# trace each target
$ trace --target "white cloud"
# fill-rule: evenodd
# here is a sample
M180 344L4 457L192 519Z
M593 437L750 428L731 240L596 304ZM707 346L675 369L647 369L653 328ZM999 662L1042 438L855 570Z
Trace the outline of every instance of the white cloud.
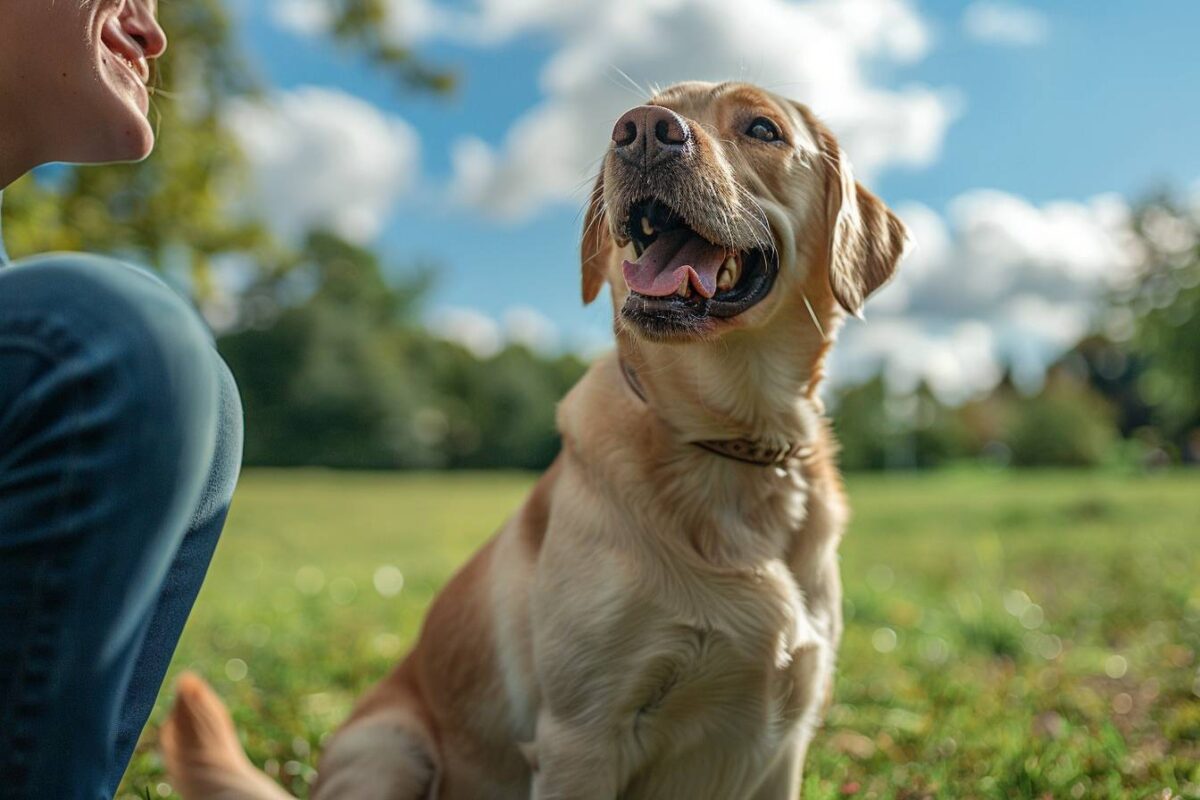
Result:
M689 79L747 79L808 102L837 132L862 176L892 165L928 165L937 155L957 104L950 93L916 85L897 90L880 88L869 79L866 66L875 63L909 63L924 56L929 38L923 21L905 0L811 0L802 4L777 0L743 0L734 14L725 0L599 0L571 3L528 0L485 0L477 17L459 28L476 41L499 41L525 31L542 31L557 40L558 47L540 75L544 99L513 123L499 148L469 137L457 142L453 156L456 177L452 193L461 201L501 218L522 218L553 202L578 202L606 146L612 121L625 109L646 99L620 73L645 86Z
M427 316L426 326L435 336L460 344L482 359L493 356L509 344L518 344L544 356L551 356L570 351L591 359L612 346L612 334L587 330L565 335L551 319L529 306L518 305L507 308L500 316L500 321L479 310L465 307L445 306L437 308Z
M330 4L321 0L275 0L269 7L270 18L281 28L305 36L316 36L329 30L334 21Z
M447 40L462 46L497 47L525 34L550 40L554 49L539 78L543 99L512 123L502 143L494 146L468 134L453 145L452 197L493 217L513 219L526 217L551 203L578 203L606 145L613 121L627 108L646 99L646 93L629 85L622 72L644 86L694 79L746 79L805 101L835 129L861 176L894 165L922 166L935 160L958 103L951 92L918 85L884 89L871 78L868 67L911 63L923 57L929 45L929 30L909 0L739 0L735 9L725 0L477 0L464 10L437 6L426 0L388 0L393 38L401 44ZM279 25L307 36L330 24L325 0L274 0L272 14Z
M442 307L431 313L426 325L435 335L452 342L458 343L480 358L486 358L496 354L502 349L504 342L500 327L492 318L477 310L459 307Z
M899 208L918 245L900 267L897 279L867 304L867 322L849 321L834 354L834 381L857 383L882 368L892 390L909 391L925 380L941 399L955 403L994 386L1009 365L1018 381L1033 386L1040 380L1044 368L1089 331L1099 299L1129 274L1136 260L1128 241L1129 208L1121 198L1105 194L1084 202L1057 202L1036 206L1021 198L997 191L979 190L963 194L950 204L946 221L923 205Z
M1035 9L1011 3L991 0L977 0L967 7L962 16L963 28L970 37L979 41L995 44L1013 46L1031 46L1044 43L1049 35L1049 21L1043 13Z
M528 306L515 306L506 310L503 318L505 338L510 342L520 344L535 352L546 355L556 353L561 347L560 334L556 325L547 317L540 312Z
M413 129L403 120L385 114L373 105L338 90L304 86L289 92L278 92L263 100L237 99L227 107L223 123L238 140L255 173L255 197L248 198L284 236L295 237L311 226L327 226L349 240L365 244L379 234L397 197L410 187L419 171L419 141Z

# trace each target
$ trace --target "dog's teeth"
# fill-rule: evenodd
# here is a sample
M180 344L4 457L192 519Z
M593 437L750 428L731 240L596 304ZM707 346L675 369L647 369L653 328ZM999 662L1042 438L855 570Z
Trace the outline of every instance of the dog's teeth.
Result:
M641 227L643 232L646 236L650 236L654 234L655 230L653 226L650 222L647 216L643 216L641 220Z
M723 292L732 288L734 284L731 271L728 267L723 266L718 274L717 283L717 290Z
M742 265L739 257L731 254L725 261L718 279L718 288L724 290L736 286L740 278ZM722 287L721 282L721 275L728 273L728 286Z
M681 284L676 294L681 297L686 298L690 297L691 289L690 281L686 280L681 283Z

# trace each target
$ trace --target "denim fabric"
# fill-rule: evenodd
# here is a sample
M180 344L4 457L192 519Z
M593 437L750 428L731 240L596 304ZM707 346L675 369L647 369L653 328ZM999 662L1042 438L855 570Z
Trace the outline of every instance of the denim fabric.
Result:
M224 520L239 469L242 439L241 408L234 383L195 312L155 276L114 261L94 257L58 255L25 260L0 269L0 798L111 798L126 767L206 571Z

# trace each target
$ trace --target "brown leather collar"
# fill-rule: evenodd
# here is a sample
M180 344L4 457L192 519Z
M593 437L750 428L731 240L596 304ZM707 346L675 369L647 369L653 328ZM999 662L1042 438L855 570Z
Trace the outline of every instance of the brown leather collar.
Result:
M785 447L769 446L758 440L744 438L730 439L696 440L689 443L716 455L752 465L767 467L782 467L792 460L805 458L811 453L811 449L806 443L798 442ZM647 396L634 370L622 359L618 359L619 368L629 388L642 402L648 404Z

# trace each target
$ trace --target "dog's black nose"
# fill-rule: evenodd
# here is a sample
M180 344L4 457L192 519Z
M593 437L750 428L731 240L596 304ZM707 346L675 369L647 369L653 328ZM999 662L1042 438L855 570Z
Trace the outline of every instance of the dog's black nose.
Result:
M612 135L615 153L623 159L636 166L648 169L666 160L677 157L687 151L691 144L691 133L687 121L669 109L659 106L644 105L633 108L622 115L615 124Z

